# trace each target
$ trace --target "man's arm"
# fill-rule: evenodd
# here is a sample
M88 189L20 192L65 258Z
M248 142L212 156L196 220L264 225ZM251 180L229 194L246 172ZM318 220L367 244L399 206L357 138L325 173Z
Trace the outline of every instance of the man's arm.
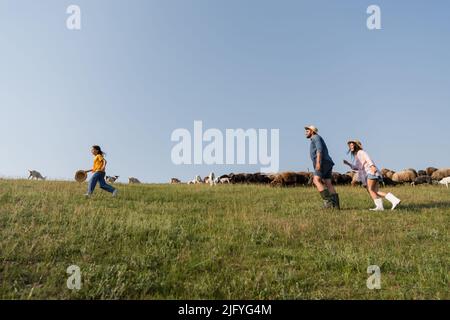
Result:
M317 136L316 137L315 135L313 140L315 144L316 148L316 170L319 171L320 171L321 167L323 146L321 139Z
M320 171L321 167L321 152L319 151L317 151L316 156L317 156L316 159L316 170L319 171Z

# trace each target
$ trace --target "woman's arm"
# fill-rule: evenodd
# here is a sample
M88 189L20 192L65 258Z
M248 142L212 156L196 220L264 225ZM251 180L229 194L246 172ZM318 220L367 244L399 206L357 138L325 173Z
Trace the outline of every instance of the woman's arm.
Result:
M359 170L359 168L346 160L344 160L344 164L348 165L352 170Z
M105 172L103 171L105 171L107 162L106 159L103 159L103 165L101 169L101 171Z

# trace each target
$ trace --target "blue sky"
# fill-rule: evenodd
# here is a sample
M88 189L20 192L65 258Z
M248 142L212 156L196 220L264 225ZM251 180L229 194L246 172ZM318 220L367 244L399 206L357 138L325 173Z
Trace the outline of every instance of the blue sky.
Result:
M347 138L359 138L378 165L394 169L450 166L449 127L450 109L450 3L446 1L333 1L201 0L63 1L1 0L0 5L0 114L2 123L0 127L0 176L22 177L27 175L27 169L36 169L53 179L71 179L77 169L91 167L90 145L99 144L108 152L108 173L125 177L134 176L148 182L166 182L172 177L191 179L196 174L258 171L261 166L237 165L232 166L174 165L171 160L171 150L175 143L170 140L171 132L179 127L193 131L194 120L201 120L205 129L262 128L280 130L280 170L305 170L311 167L308 141L303 137L304 124L315 124L327 142L338 172L346 170L341 163L346 157ZM66 8L71 4L79 4L82 14L82 30L72 32L66 28ZM366 9L372 3L381 7L382 30L368 31Z

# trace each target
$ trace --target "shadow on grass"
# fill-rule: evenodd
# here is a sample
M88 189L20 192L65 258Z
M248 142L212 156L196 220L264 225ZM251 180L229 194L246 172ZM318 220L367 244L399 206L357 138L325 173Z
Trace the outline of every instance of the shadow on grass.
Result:
M424 209L450 209L450 201L440 201L438 202L415 203L408 203L403 202L394 210L399 212L404 211L420 211ZM359 210L366 211L370 211L369 208L354 207L352 206L353 207L348 207L342 208L341 212L342 211ZM389 210L391 209L391 205L389 204L385 206L385 210Z
M404 210L419 211L423 209L450 209L450 201L439 201L437 202L414 203L403 203L403 202L396 208L396 212L398 209L399 211Z

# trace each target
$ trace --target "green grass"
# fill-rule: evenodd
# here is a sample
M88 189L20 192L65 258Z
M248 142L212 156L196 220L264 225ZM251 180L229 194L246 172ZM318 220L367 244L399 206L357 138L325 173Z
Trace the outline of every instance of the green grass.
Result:
M404 201L398 210L375 213L366 209L374 205L363 188L339 187L343 209L339 212L319 210L321 203L318 193L312 188L276 188L240 185L215 187L186 185L117 185L121 193L116 200L98 188L92 199L84 199L85 184L65 182L45 182L0 180L0 298L7 299L291 299L449 299L449 267L450 191L441 186L394 187L395 194ZM79 265L82 273L82 288L79 292L66 289L66 268L71 265ZM368 265L378 265L381 269L381 290L369 290L366 286Z

